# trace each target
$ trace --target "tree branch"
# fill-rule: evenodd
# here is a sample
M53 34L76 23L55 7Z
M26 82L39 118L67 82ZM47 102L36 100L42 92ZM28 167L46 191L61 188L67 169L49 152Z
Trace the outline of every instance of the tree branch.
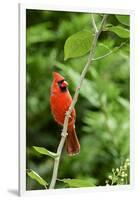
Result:
M54 188L56 183L58 171L59 163L62 151L66 138L67 134L67 130L69 118L74 107L78 99L78 97L80 90L81 87L85 76L93 60L92 60L94 56L96 46L98 38L102 31L107 18L107 15L104 15L101 23L100 26L99 30L96 31L95 26L94 28L95 32L94 39L93 39L90 51L87 62L86 63L80 77L80 80L77 87L74 95L73 100L67 112L66 113L64 121L63 130L62 130L60 143L59 143L57 151L58 157L55 159L53 173L51 183L49 188L52 189Z

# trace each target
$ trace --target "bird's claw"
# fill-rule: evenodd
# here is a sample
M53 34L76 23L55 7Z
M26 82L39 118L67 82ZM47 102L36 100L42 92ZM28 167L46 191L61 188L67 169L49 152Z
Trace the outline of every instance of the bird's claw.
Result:
M70 119L71 117L71 113L70 115L68 110L65 114L67 117L68 115Z
M66 133L62 132L61 135L62 137L66 137L68 135L67 131Z

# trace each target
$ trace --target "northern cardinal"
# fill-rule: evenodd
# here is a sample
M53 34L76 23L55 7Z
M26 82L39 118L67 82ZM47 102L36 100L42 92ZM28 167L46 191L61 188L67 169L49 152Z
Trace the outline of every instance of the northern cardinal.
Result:
M59 125L63 126L64 122L65 115L69 108L72 102L72 98L69 92L68 88L68 84L65 80L63 76L56 72L54 72L53 75L53 80L51 90L50 102L51 106L51 110L55 120ZM68 155L74 155L80 152L80 145L76 134L75 127L75 121L76 113L74 108L69 119L68 128L67 130L68 134L66 140L66 148Z

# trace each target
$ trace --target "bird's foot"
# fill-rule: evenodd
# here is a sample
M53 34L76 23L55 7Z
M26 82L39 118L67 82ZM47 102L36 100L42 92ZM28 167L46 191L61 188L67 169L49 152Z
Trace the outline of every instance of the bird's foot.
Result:
M68 133L66 132L65 134L62 130L61 136L63 137L67 137Z
M70 119L71 117L71 115L69 111L68 110L65 114L65 116L69 117Z

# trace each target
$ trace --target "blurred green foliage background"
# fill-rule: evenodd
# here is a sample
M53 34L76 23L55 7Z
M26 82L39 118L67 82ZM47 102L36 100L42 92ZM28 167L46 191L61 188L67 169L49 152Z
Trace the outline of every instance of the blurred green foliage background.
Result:
M100 36L96 51L95 57L101 56L109 51L108 48L112 49L125 42L127 43L114 53L102 59L93 62L84 81L76 107L77 118L76 119L76 131L80 142L81 148L80 154L73 157L69 157L64 150L62 156L59 169L58 178L70 178L91 179L95 185L105 185L105 182L112 169L121 166L127 157L129 159L129 68L129 42L113 33L105 30ZM26 155L27 169L32 169L42 176L46 181L50 183L53 167L53 160L49 157L43 156L34 151L32 146L40 146L45 147L55 153L60 140L60 135L62 128L57 125L53 119L50 109L49 99L50 97L50 88L52 80L52 71L58 71L65 77L69 84L69 88L71 95L73 95L81 72L86 62L88 55L77 58L69 59L64 62L64 43L69 36L81 30L92 30L91 15L86 13L79 13L32 10L26 10L27 33L26 45L27 59L26 63L27 77L27 128L26 143L27 141ZM27 181L26 186L27 190L38 189L44 188L36 182L32 180L27 176ZM108 24L118 25L120 23L114 15L110 15L108 19ZM98 26L102 18L100 14L94 17ZM56 188L65 187L59 180L56 185Z

